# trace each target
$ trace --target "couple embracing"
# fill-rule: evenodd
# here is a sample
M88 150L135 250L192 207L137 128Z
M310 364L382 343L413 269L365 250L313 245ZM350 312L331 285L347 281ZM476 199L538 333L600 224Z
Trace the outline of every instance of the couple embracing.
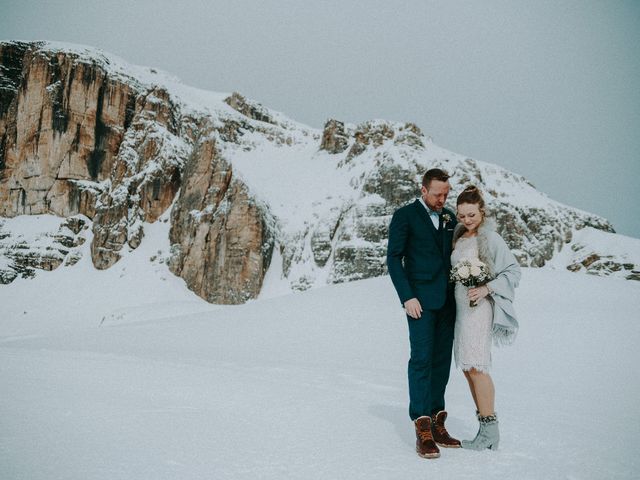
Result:
M491 365L491 343L508 344L513 342L518 326L513 307L514 290L520 280L520 267L502 238L485 221L485 206L481 191L470 185L457 197L455 214L444 207L450 190L449 175L443 170L434 168L427 171L423 178L420 198L396 211L390 223L387 257L388 270L407 317L411 352L408 367L409 393L409 415L415 426L417 452L421 457L436 458L441 455L438 446L479 450L497 449L500 440L497 415L494 409L495 389L489 372ZM475 406L479 429L475 439L460 441L450 436L446 428L445 392L451 365L452 349L455 354L455 361L466 377Z

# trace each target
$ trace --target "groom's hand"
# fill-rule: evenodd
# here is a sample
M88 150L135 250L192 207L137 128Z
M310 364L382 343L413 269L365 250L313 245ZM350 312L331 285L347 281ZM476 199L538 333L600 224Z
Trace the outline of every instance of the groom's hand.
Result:
M404 303L404 307L407 314L412 318L417 319L421 317L422 309L420 302L419 302L416 297L408 300Z

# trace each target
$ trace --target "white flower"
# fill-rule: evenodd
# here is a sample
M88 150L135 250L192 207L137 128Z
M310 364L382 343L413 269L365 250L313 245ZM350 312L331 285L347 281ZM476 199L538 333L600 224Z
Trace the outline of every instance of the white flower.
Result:
M474 258L470 260L471 265L476 266L480 268L484 266L485 266L485 264L477 258Z
M468 266L464 265L458 269L458 273L461 279L467 279L470 275L470 270Z
M475 277L477 277L481 274L481 270L480 266L471 264L473 265L471 267L470 269L470 273Z

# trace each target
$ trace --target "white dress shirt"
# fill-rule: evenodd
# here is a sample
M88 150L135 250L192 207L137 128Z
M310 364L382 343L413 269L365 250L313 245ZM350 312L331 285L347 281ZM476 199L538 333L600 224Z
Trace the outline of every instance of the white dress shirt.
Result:
M419 197L419 200L424 207L425 207L436 230L440 229L439 228L439 219L440 213L429 208L422 197Z

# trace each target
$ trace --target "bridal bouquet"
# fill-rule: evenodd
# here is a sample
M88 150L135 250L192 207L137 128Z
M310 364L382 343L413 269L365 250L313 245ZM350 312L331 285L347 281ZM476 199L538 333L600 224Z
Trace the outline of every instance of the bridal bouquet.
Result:
M450 276L450 280L453 282L458 282L467 287L471 288L483 285L490 280L489 273L487 265L478 259L473 259L469 260L461 260L453 267ZM475 307L476 305L474 301L470 301L470 307Z

